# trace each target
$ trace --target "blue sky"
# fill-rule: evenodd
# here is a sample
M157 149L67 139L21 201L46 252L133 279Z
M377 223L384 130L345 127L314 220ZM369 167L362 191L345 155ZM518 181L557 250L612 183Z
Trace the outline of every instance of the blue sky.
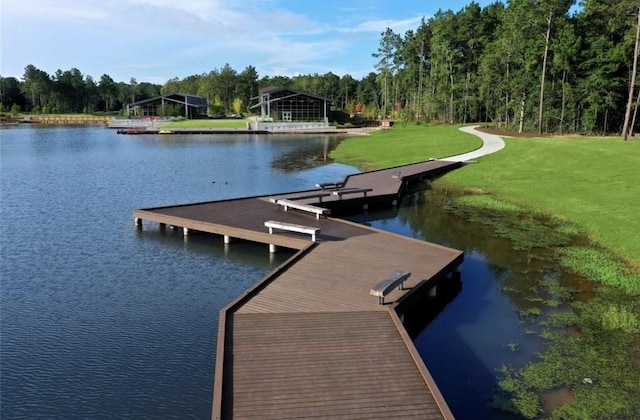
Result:
M340 76L350 74L358 80L373 70L376 60L370 55L378 50L381 33L388 27L400 34L418 27L422 17L429 19L438 9L460 11L470 0L250 0L3 0L0 4L1 18L1 37L0 76L21 78L27 65L32 64L50 74L75 68L97 80L106 73L116 81L129 82L133 76L139 82L163 83L172 78L206 73L227 63L239 73L250 64L257 69L259 76L308 74L332 72ZM482 8L493 1L479 0Z

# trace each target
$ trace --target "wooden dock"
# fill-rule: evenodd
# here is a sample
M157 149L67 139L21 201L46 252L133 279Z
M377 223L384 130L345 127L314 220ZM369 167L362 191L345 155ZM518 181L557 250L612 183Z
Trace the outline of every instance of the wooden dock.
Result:
M432 161L396 168L353 175L331 187L285 194L139 210L133 212L138 226L145 220L183 228L187 238L194 230L222 235L227 243L237 238L300 250L296 254L221 311L219 326L212 414L213 419L246 418L296 419L309 417L346 418L454 418L402 324L402 316L397 307L425 289L436 294L438 282L448 279L462 262L463 252L331 217L316 218L315 214L290 209L286 212L276 201L283 198L333 210L348 205L398 200L411 183L460 166L457 162ZM397 270L412 272L403 290L396 289L386 296L386 305L379 305L377 297L368 294L371 287ZM310 236L296 232L269 233L263 222L272 220L320 229L315 243Z

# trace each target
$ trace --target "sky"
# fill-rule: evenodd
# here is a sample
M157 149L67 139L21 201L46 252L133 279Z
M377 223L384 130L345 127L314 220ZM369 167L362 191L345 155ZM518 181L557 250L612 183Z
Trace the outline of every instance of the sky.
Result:
M65 71L75 68L97 80L105 73L118 82L146 82L162 84L171 79L207 73L228 64L239 73L249 65L256 67L259 77L280 75L292 77L299 74L324 74L330 71L339 76L349 74L359 80L372 71L377 60L371 56L379 49L381 34L387 27L402 35L408 30L417 28L422 18L428 19L440 9L459 11L472 0L101 0L0 0L0 76L22 78L25 67L30 64L52 75L59 69ZM482 8L493 1L475 0Z

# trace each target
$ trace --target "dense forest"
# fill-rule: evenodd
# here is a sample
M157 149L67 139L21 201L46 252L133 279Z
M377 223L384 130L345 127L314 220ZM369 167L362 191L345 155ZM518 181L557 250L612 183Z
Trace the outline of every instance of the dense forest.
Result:
M639 31L640 3L636 0L584 0L577 4L575 0L509 0L494 3L482 8L474 1L458 12L440 10L433 17L423 20L418 28L399 35L388 29L382 33L378 50L372 53L378 63L368 75L358 81L348 74L341 77L332 73L294 76L260 77L252 65L239 72L226 64L207 73L168 80L163 86L139 82L132 78L128 83L116 82L106 73L97 81L75 68L50 75L32 65L26 67L22 79L0 77L1 103L4 111L17 110L46 113L91 112L114 112L135 101L173 92L196 94L209 98L211 114L230 113L240 102L247 113L260 87L272 85L291 88L331 98L335 108L376 118L387 117L404 120L439 121L448 123L491 122L510 130L562 133L623 133L632 133L640 91L635 89Z

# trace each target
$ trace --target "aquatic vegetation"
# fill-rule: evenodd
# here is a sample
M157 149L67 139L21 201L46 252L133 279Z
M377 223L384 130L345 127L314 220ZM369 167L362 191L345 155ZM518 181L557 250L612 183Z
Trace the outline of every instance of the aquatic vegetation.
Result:
M529 325L524 327L525 333L534 332L533 322L540 328L537 334L548 342L546 348L533 360L521 367L503 365L493 406L529 418L547 417L555 418L636 418L640 416L640 327L640 304L636 297L640 292L640 277L613 253L589 243L575 224L529 210L521 205L501 201L490 194L463 194L459 192L450 194L444 206L447 211L486 226L498 237L508 239L514 249L526 250L539 249L548 261L557 263L568 273L599 285L586 295L566 281L567 274L550 272L525 289L506 284L502 290L518 302L518 313Z
M544 413L555 418L634 418L640 411L640 361L634 355L640 339L640 306L638 302L613 303L595 299L587 302L578 302L572 305L577 313L551 313L545 325L557 327L577 327L581 333L578 337L547 330L545 337L551 341L549 347L539 356L539 360L530 363L520 370L505 365L501 370L502 378L499 382L500 394L494 403L501 408L514 412L528 418L535 418L543 413L540 394L562 386L570 390L575 399L570 404L562 405L551 413Z
M636 333L640 332L640 320L638 316L623 306L616 304L610 304L602 314L602 325L607 330L621 330L628 333Z
M493 227L496 236L512 241L515 250L529 250L533 248L546 248L558 246L566 246L570 244L574 235L579 229L567 221L538 214L519 205L500 200L491 194L466 194L450 199L444 206L445 210L461 216L473 222Z
M562 266L591 280L622 288L629 294L640 294L640 275L636 273L628 267L623 264L614 254L604 249L588 247L570 247L557 251L560 257L559 261Z
M490 211L494 211L514 213L519 213L525 211L522 207L516 204L510 203L496 199L492 194L469 194L458 197L455 202L459 206L463 206Z

